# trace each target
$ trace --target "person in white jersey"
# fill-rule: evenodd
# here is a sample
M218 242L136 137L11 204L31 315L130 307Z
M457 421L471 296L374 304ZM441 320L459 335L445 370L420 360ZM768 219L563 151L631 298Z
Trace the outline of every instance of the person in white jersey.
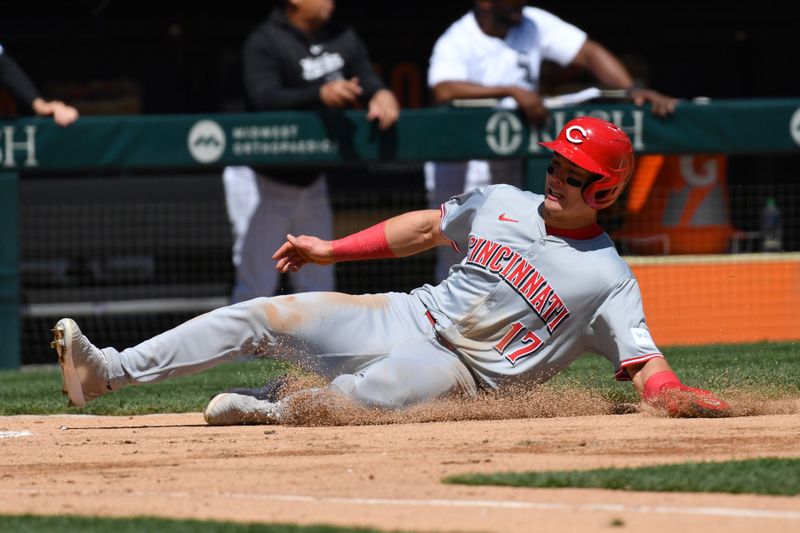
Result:
M438 210L413 211L389 219L357 233L334 241L291 234L274 255L279 272L295 271L309 264L408 256L440 245L463 249L468 254L438 286L425 285L408 293L352 295L331 292L262 297L214 310L124 351L93 346L70 318L61 319L54 328L54 343L63 372L64 390L77 406L127 385L148 383L197 372L250 353L293 360L330 379L329 390L368 406L397 409L453 393L468 394L515 385L528 386L545 381L588 351L609 359L617 380L631 380L645 401L664 405L672 416L704 416L724 414L729 407L710 392L681 384L656 346L646 325L638 283L597 221L597 211L613 205L631 176L634 155L628 136L611 122L582 116L567 123L554 142L542 143L555 153L547 173L544 196L501 183L453 197ZM273 402L248 393L225 392L213 397L204 412L208 424L280 423L286 399Z
M458 99L497 99L500 107L519 109L532 124L544 122L548 114L539 91L541 63L546 59L564 67L575 67L589 71L605 88L627 90L631 99L638 105L650 103L654 114L664 116L673 112L677 100L652 90L639 87L620 60L604 47L575 26L544 10L525 6L525 0L476 0L473 9L452 24L435 43L429 63L428 84L434 104L443 104ZM526 169L524 159L508 159L443 162L428 162L425 166L425 183L431 207L435 207L454 195L494 183L508 183L522 188ZM445 278L450 265L459 262L462 255L450 249L440 248L437 252L435 279L439 281Z

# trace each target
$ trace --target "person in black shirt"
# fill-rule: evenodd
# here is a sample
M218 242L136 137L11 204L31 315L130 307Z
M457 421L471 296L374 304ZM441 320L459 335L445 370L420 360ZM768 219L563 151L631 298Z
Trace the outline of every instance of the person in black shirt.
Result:
M17 63L0 44L0 85L8 88L15 98L29 106L36 115L45 116L52 116L56 124L63 126L67 126L73 123L79 116L77 109L58 100L47 100L43 99L34 84Z
M384 129L391 127L399 118L399 105L395 97L384 85L372 66L365 46L352 28L333 19L334 0L284 0L249 36L244 47L244 82L249 102L255 111L341 109L363 104L366 108L366 118ZM260 168L234 166L226 168L223 175L229 216L232 222L234 237L233 262L237 269L232 301L239 302L260 296L272 296L278 288L279 274L268 266L273 252L285 239L287 233L320 235L332 239L332 217L324 170L318 167ZM298 292L335 290L334 267L314 265L291 275L292 290Z

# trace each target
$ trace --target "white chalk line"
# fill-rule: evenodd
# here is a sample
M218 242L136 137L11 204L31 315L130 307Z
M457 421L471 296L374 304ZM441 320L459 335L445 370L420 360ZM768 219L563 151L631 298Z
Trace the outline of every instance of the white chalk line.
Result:
M32 436L32 432L25 430L23 431L0 431L0 439L9 438L17 438L21 437Z
M702 507L650 505L633 505L613 503L592 503L582 504L551 502L491 500L417 499L364 498L319 497L307 495L216 492L210 496L234 499L284 502L305 503L321 505L332 504L367 506L448 507L490 509L558 511L579 511L702 516L737 518L800 520L800 511L719 507ZM125 497L184 498L197 499L205 494L192 492L124 491ZM42 495L58 493L34 489L0 489L0 493L35 494ZM101 494L76 491L74 495L85 496ZM110 495L105 490L102 495Z

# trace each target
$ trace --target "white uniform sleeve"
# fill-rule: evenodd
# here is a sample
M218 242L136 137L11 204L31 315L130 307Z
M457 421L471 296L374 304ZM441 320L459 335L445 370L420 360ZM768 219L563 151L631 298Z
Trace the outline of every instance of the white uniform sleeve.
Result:
M638 283L632 276L621 281L610 293L590 321L587 330L586 344L587 348L607 358L614 367L616 380L626 380L630 379L625 369L626 366L642 363L655 357L663 357L655 344L646 325Z
M469 60L465 55L467 51L467 47L458 42L458 38L449 30L439 38L435 44L433 50L430 60L428 72L428 86L431 88L442 81L463 80L469 79L468 72L468 64Z
M562 66L567 66L572 62L587 39L587 34L575 26L548 12L538 8L528 7L524 11L525 16L533 20L540 29L541 41L541 58L553 61Z
M460 251L465 249L474 218L479 210L486 202L494 186L475 188L474 190L455 196L441 205L441 232L451 243L456 250Z

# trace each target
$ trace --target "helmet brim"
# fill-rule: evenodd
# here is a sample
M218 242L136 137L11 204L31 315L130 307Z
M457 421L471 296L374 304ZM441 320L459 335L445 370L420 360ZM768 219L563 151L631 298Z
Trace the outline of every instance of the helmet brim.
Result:
M559 139L549 142L538 142L539 145L547 148L554 152L559 154L578 166L594 174L598 174L605 177L608 174L606 169L583 151L579 150L576 145L564 142Z

